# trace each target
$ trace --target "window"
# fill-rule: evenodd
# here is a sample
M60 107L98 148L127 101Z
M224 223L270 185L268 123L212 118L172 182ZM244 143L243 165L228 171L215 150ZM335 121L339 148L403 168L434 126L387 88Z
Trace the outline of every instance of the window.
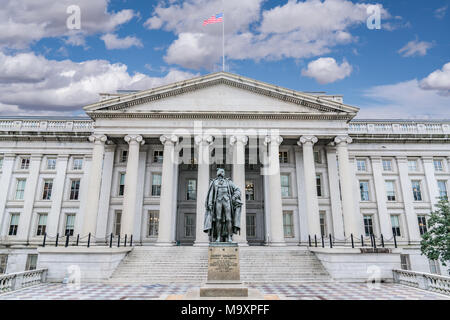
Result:
M434 167L436 172L443 172L443 161L441 160L435 160L433 161L434 163Z
M65 232L65 236L70 235L68 236L73 236L74 234L75 218L75 214L67 214L66 217Z
M53 180L51 179L48 179L44 180L44 185L43 189L42 200L51 200L52 189L53 185Z
M365 172L367 171L366 160L357 160L357 171L360 172Z
M197 192L196 183L197 181L194 179L188 179L187 184L187 195L186 200L196 200L196 190Z
M127 162L128 152L127 150L122 150L120 154L120 157L119 162L123 163Z
M425 215L422 215L418 216L418 222L420 234L421 235L425 234L427 231L427 226L426 217Z
M319 213L319 217L320 225L321 235L322 237L326 237L328 233L327 230L326 213L325 211L320 211Z
M2 169L3 163L3 157L0 157L0 171Z
M373 222L372 215L365 215L363 216L364 222L364 226L365 236L368 237L374 234L373 229Z
M316 175L316 188L317 196L320 197L322 196L322 188L321 175Z
M418 170L417 164L417 160L408 160L408 168L410 172L417 172Z
M400 226L399 217L398 215L391 215L391 220L392 230L393 234L399 237L401 236Z
M38 236L42 236L44 235L46 231L47 217L48 217L47 213L41 213L39 214L38 215L38 222L36 234Z
M123 196L124 195L125 181L125 173L119 173L119 190L118 194L119 196Z
M410 270L410 261L409 254L400 254L401 265L401 269L404 270Z
M116 212L115 210L114 223L114 227L113 225L114 230L114 234L115 236L119 236L121 232L121 223L122 211L118 210Z
M283 174L281 176L280 174L281 180L281 193L283 198L291 197L290 196L290 182L289 175Z
M395 182L393 181L385 181L386 193L387 197L387 201L396 201L395 184Z
M49 170L55 170L56 168L56 158L47 158L47 165L46 169Z
M20 169L24 170L28 170L29 169L30 159L29 157L23 157L21 158Z
M279 154L279 159L280 163L283 163L284 164L289 162L288 156L288 152L286 151L280 151Z
M321 155L320 151L314 151L314 159L315 163L321 164L322 163L321 160Z
M442 180L440 180L439 182L438 180L439 197L444 200L448 200L447 185L446 181Z
M24 194L26 183L26 179L18 179L17 181L15 197L15 200L23 200L24 198Z
M27 257L26 267L25 270L27 271L32 270L36 270L37 264L38 255L36 254L28 254Z
M159 212L157 211L149 211L148 214L148 236L150 237L154 237L158 236L159 218Z
M245 188L246 195L246 199L247 201L251 200L255 200L255 196L254 181L246 181L246 190Z
M382 160L383 171L388 171L388 172L392 171L392 161L390 160Z
M246 225L247 237L250 238L255 238L256 236L256 214L247 214L246 217Z
M439 276L440 272L439 261L437 260L430 260L429 258L429 261L430 273L434 274L438 274Z
M367 181L360 181L360 195L361 201L369 201L369 182Z
M73 163L73 170L82 170L83 164L83 159L81 158L74 158Z
M18 213L15 213L11 214L9 231L8 234L10 236L16 236L17 234L19 220L20 214Z
M153 173L152 178L152 196L160 196L161 192L161 182L162 176L161 178L161 173Z
M81 180L72 180L71 183L71 188L70 193L69 200L77 200L79 199L80 181Z
M195 236L195 214L188 213L190 214L185 214L184 217L185 237L188 238L194 238Z
M156 150L155 152L154 150L153 157L153 162L158 163L163 163L163 151L161 150Z
M0 254L0 274L5 274L6 272L8 256L7 254Z
M412 181L412 185L414 201L422 201L421 188L421 186L420 181Z
M283 218L284 236L285 238L289 238L294 237L294 231L293 212L291 211L283 211Z

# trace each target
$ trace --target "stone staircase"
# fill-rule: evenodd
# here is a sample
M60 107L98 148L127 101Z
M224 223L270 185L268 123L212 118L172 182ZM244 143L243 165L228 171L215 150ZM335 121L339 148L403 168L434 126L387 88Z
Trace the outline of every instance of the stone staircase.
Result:
M114 272L108 283L135 283L144 284L159 283L163 284L170 283L184 283L199 284L207 281L207 274L208 256L207 247L194 247L190 246L168 247L144 246L135 248L127 255ZM240 247L241 280L246 283L287 283L310 282L324 282L332 280L329 275L315 255L305 248L297 247Z

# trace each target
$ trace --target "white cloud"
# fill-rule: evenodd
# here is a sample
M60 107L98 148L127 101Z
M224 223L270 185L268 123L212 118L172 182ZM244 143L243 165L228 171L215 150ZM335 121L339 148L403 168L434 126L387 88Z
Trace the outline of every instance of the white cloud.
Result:
M404 118L416 119L420 118L425 119L431 118L440 119L448 119L449 115L450 95L446 96L435 90L424 90L423 85L424 81L432 75L421 81L416 79L389 85L376 86L366 91L364 95L373 101L361 107L358 117L363 118L395 118L406 119ZM446 80L444 76L441 80ZM445 85L444 81L440 84ZM449 88L447 81L447 89Z
M416 39L407 43L406 45L399 50L398 49L398 53L404 57L422 56L426 55L428 50L434 46L433 43L422 41L420 41Z
M444 6L439 8L435 10L435 17L439 19L443 19L445 17L448 7L448 5L446 5Z
M132 36L128 36L124 38L119 38L114 34L109 33L104 35L100 38L105 42L105 45L108 50L115 49L126 49L131 47L134 46L141 48L143 47L141 40L137 38Z
M427 90L433 90L443 95L450 96L450 62L445 64L441 70L437 70L433 72L420 82L420 88ZM450 104L449 107L450 109Z
M342 80L351 74L352 70L352 66L345 60L339 65L334 58L328 57L324 58L320 58L309 63L306 69L302 69L302 75L313 78L320 84L326 84L334 82L338 80Z
M262 59L271 60L278 60L286 58L308 58L329 53L337 45L347 44L357 40L351 33L352 27L365 25L368 16L366 9L370 4L360 3L356 4L347 0L323 0L289 1L284 4L268 10L261 10L262 0L229 0L223 3L222 11L222 0L192 0L179 4L178 2L160 3L155 9L152 17L145 22L145 26L151 29L162 29L173 33L179 37L171 43L164 58L167 63L180 65L187 68L198 69L202 68L213 69L215 64L220 63L222 52L222 43L221 24L202 26L203 20L220 11L225 13L225 30L226 52L227 58L236 60L251 59L257 61ZM389 12L382 8L382 16L385 20L390 18ZM234 9L239 6L239 10Z
M150 77L141 73L129 74L127 66L119 63L112 64L104 60L90 60L78 63L68 60L61 61L49 60L42 56L38 56L33 53L23 53L15 55L6 55L0 52L0 114L54 115L59 114L69 114L79 110L84 105L95 102L99 99L98 92L114 92L119 89L129 89L142 90L193 77L195 74L172 69L163 77Z
M0 48L23 49L28 47L31 43L46 37L62 37L66 39L67 44L76 45L84 45L84 37L92 34L112 32L119 26L131 20L135 15L134 10L122 10L118 12L109 12L108 9L109 0L60 0L56 1L52 0L2 0L2 7L0 11ZM81 30L69 30L66 23L67 19L70 15L65 12L70 5L78 5L81 10Z

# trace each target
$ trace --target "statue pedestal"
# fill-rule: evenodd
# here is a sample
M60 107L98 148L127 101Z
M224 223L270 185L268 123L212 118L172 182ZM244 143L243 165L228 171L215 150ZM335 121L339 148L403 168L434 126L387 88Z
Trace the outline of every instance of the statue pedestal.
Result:
M248 288L244 287L240 279L239 248L237 243L220 242L222 243L210 243L208 249L208 279L205 285L200 288L200 297L248 297Z

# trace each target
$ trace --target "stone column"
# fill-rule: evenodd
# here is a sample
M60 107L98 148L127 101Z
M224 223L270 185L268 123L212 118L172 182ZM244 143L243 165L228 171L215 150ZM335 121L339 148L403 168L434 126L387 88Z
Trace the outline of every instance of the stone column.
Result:
M297 185L297 199L299 214L298 213L299 221L298 225L300 232L299 238L301 243L306 243L308 240L308 221L306 203L306 196L304 180L305 181L304 175L303 156L303 151L299 148L295 148L296 177Z
M432 157L422 157L424 168L425 178L427 186L430 202L432 206L432 211L436 211L436 205L439 201L439 192L437 182L435 175L435 170L434 166L433 159ZM421 190L423 195L424 191L425 190Z
M124 139L129 145L125 179L125 185L123 201L121 235L127 235L129 240L134 230L134 218L136 214L138 172L139 164L139 153L140 145L146 143L141 135L127 135Z
M198 147L198 172L197 183L196 206L196 236L195 245L208 245L209 241L208 234L203 231L204 217L206 208L205 207L205 201L209 186L210 148L214 138L210 135L198 135L194 137L195 143Z
M164 135L160 137L160 141L164 144L164 154L162 170L162 181L160 201L159 225L157 245L174 245L174 236L172 231L173 219L173 207L176 205L174 196L174 189L177 187L173 185L174 177L175 151L174 153L175 145L179 139L176 135Z
M245 147L248 142L248 136L238 135L240 136L230 136L230 143L233 147L233 158L232 179L235 185L240 189L241 193L242 206L241 213L241 225L240 234L234 236L235 241L239 243L239 245L247 245L246 232L246 206L245 183Z
M60 220L61 216L61 211L63 200L64 193L63 192L66 179L66 175L68 162L68 155L59 155L57 160L56 167L56 175L53 183L52 204L50 212L48 216L47 225L47 233L51 236L55 236L58 231L58 224Z
M327 156L327 165L328 169L329 185L333 226L334 237L338 239L344 239L344 223L342 214L341 199L341 194L339 186L339 177L338 172L336 150L329 145L326 150Z
M24 193L25 194L23 211L20 217L17 236L19 240L25 240L29 238L30 234L31 225L33 209L36 197L37 188L42 157L42 154L35 154L31 156L29 170L29 174L27 178ZM53 184L53 193L56 193L58 189ZM54 200L54 194L52 194L52 200Z
M10 186L11 182L11 178L13 170L15 159L16 158L15 154L5 154L3 160L2 172L0 180L0 236L3 236L2 231L7 229L3 225L9 223L7 220L7 217L5 217L5 209Z
M388 213L387 206L387 195L385 189L385 181L382 174L382 162L381 157L375 157L371 157L372 168L374 179L377 207L379 224L380 226L380 232L384 237L385 239L389 239L393 237L392 229L390 221L390 217Z
M342 200L342 206L344 221L345 234L348 238L352 233L354 237L360 237L362 230L362 226L359 226L359 219L358 218L359 212L356 212L352 185L354 177L351 170L350 165L348 151L348 144L352 142L352 139L348 136L337 136L334 141L336 143L339 167L339 172Z
M107 137L103 135L96 134L89 137L89 140L94 143L92 155L92 159L89 176L89 193L88 193L86 210L84 216L82 236L86 236L89 232L93 236L95 236L100 193L102 169L105 144Z
M313 239L315 234L317 238L321 237L319 213L319 209L316 186L316 173L314 160L313 145L318 142L318 138L314 136L302 136L297 143L297 144L303 148L303 163L305 183L306 203L307 216L308 224L308 233Z
M116 145L113 144L105 146L105 153L102 174L102 179L101 186L99 207L98 212L98 217L97 228L96 233L98 237L107 237L107 226L109 210L110 206L111 190L114 162L114 157L115 153Z
M409 238L409 241L418 242L421 240L418 224L417 215L415 214L413 202L412 187L408 172L408 161L406 157L397 157L397 161L399 172L402 196L404 205L406 221Z
M264 168L264 174L268 175L269 194L270 234L269 244L273 246L284 246L285 244L283 225L283 212L282 208L281 185L279 157L279 146L283 140L281 136L275 135L265 137L264 144L268 146L269 154L269 160L268 167Z

